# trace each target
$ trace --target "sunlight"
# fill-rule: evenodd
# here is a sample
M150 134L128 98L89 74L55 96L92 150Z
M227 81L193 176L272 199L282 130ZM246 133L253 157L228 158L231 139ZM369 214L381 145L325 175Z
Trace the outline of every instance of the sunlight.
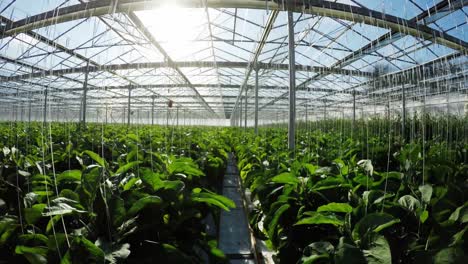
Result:
M194 21L192 15L185 15L181 16L182 13L184 13L184 9L177 6L166 6L156 10L151 14L151 18L154 23L149 25L155 34L157 38L163 41L185 41L189 40L189 34L188 27L192 26Z
M204 9L197 9L183 8L171 5L148 11L138 12L138 15L156 39L176 57L182 57L200 49L192 42L195 40L206 36L206 15Z

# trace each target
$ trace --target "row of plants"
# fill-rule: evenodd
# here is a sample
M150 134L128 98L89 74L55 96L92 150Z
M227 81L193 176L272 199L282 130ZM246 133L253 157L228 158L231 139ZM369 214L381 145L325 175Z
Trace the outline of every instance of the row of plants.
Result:
M235 206L232 201L217 193L227 164L229 145L229 134L220 129L179 128L175 130L148 126L126 126L90 124L86 128L76 124L46 123L0 123L0 263L153 263L157 261L163 263L223 263L226 258L217 246L216 227L220 210L228 210ZM214 234L207 229L215 230Z
M243 183L252 193L254 208L249 214L250 224L257 238L263 240L276 252L275 259L280 263L463 263L467 243L468 203L466 197L468 189L468 138L462 136L455 140L446 141L436 136L429 138L414 137L410 140L402 138L392 127L396 120L375 119L357 123L354 135L344 134L340 126L331 126L330 122L341 123L336 121L325 121L329 127L327 131L322 123L306 124L297 133L297 148L292 154L287 148L287 132L281 128L260 129L260 136L256 136L251 132L244 133L242 137L232 138ZM450 134L467 132L466 120L460 123L460 119L450 120ZM427 119L414 121L419 128L437 128L439 124ZM368 129L382 127L387 129Z

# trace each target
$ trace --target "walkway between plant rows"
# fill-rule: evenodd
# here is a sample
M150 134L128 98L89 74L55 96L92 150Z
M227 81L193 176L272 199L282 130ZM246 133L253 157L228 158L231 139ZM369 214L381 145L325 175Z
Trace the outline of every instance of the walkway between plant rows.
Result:
M241 187L239 174L234 157L230 154L227 168L223 182L222 194L235 202L236 208L228 212L225 211L221 211L219 233L219 247L226 255L232 264L256 264L254 252L254 248L251 241L251 235L248 223Z

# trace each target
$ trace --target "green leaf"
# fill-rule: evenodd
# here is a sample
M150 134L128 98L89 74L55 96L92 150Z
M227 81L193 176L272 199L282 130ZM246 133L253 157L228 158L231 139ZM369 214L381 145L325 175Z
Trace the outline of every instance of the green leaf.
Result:
M332 212L347 213L351 213L353 209L349 204L345 203L329 203L329 204L318 207L317 212Z
M184 191L185 186L184 182L179 180L171 181L161 180L162 174L154 173L150 170L152 169L143 168L140 172L140 178L143 183L144 184L152 189L153 191L154 192L161 189L167 190L171 190L177 193L180 193L183 189Z
M219 259L224 259L222 260L226 259L226 257L223 251L217 248L213 247L211 248L210 249L210 254L215 257Z
M466 263L464 262L465 258L464 250L458 247L449 247L441 250L435 255L434 260L434 264L458 263Z
M303 164L303 167L306 168L310 175L314 175L316 171L318 168L319 167L311 164Z
M137 135L133 134L127 134L127 138L132 140L136 142L140 142L140 139Z
M164 261L161 262L163 263L194 263L195 261L182 251L180 250L176 247L172 245L168 244L162 244L162 249L163 253L161 255L165 256L164 257Z
M24 201L24 206L26 207L30 207L37 202L38 195L37 194L33 192L30 192L26 194L23 199ZM2 204L3 199L2 201L0 198L0 204ZM3 205L5 204L3 201Z
M330 260L330 256L334 253L334 248L332 244L328 242L315 242L306 246L303 252L303 256L301 258L298 263L304 264L321 263L325 263L322 261L326 260Z
M355 226L352 232L352 236L355 241L361 240L365 238L369 232L378 232L399 222L399 220L395 218L391 215L384 213L372 213L365 216L358 221Z
M75 212L78 213L84 213L87 211L79 210L71 206L66 203L56 203L58 204L48 207L47 207L44 209L45 213L42 213L42 216L48 216L63 215Z
M52 191L32 191L39 196L53 196L54 194L54 192Z
M45 235L41 234L21 234L23 235L19 235L18 240L20 245L29 245L27 246L36 245L46 245L48 241L48 239Z
M213 240L209 240L207 243L208 247L209 247L211 256L214 256L216 259L221 260L225 263L226 257L223 251L222 252L218 247L217 242L214 238Z
M282 173L270 179L272 180L269 181L276 183L289 184L294 185L298 183L299 183L299 179L292 174L287 172L283 173Z
M123 189L124 191L129 190L137 183L138 179L139 178L133 177L131 178L124 184Z
M468 222L468 209L466 205L463 205L459 207L450 215L449 220L454 222L457 221L458 221L464 224Z
M47 263L47 258L46 258L48 250L48 248L46 247L30 247L19 245L17 245L15 249L15 253L20 255L24 255L25 258L32 264L43 264Z
M122 223L125 218L126 212L124 201L123 199L117 196L114 196L110 199L109 204L109 208L113 226L118 226Z
M399 198L398 203L409 210L409 211L416 212L417 209L421 208L421 205L419 201L414 197L410 195L405 195Z
M36 204L29 208L24 208L24 213L25 219L27 224L33 224L42 217L42 213L44 209L48 205L44 204Z
M426 185L419 186L419 188L418 188L421 193L422 201L427 204L429 204L432 196L433 190L432 186L428 184L424 184Z
M157 191L159 189L163 187L163 183L160 177L161 174L155 173L148 168L142 168L140 171L140 178L144 184L152 189L153 191Z
M80 182L81 180L81 171L79 170L67 170L57 175L57 181L58 183L65 182Z
M132 168L142 163L141 161L133 161L128 163L123 166L119 167L119 168L116 172L116 174L121 174L126 172Z
M105 240L101 238L99 238L95 243L96 246L100 248L104 251L106 263L115 264L120 263L124 263L126 259L127 259L131 252L129 249L131 245L127 243L123 244L114 244Z
M65 253L70 255L64 257L66 262L62 259L62 263L104 263L105 259L105 253L98 247L95 244L83 237L75 237L72 242L70 249Z
M423 202L427 204L431 201L432 193L432 186L428 184L424 184L426 185L422 185L418 188L421 193L421 197Z
M133 216L140 212L143 209L148 206L159 206L162 204L162 200L160 197L156 196L147 196L145 197L140 199L131 206L127 213L127 216Z
M176 192L174 193L179 193L183 191L185 188L185 183L179 180L175 180L173 181L162 181L162 187L166 190L170 190Z
M84 172L82 176L81 182L82 182L81 186L87 196L89 206L94 200L94 198L96 194L100 184L103 172L103 168L96 166L89 166Z
M181 175L200 177L205 175L198 167L193 161L192 159L188 158L181 158L175 160L171 163L168 165L167 169L170 175L183 174Z
M468 229L468 225L466 225L464 229L456 233L452 238L452 242L449 246L453 247L454 246L462 245L462 244L464 241L464 237L465 233Z
M61 260L60 264L73 264L73 262L70 251L69 249Z
M290 205L288 204L283 204L276 210L272 218L272 219L268 225L268 235L270 239L271 240L275 240L276 236L276 231L278 228L278 222L283 213L287 211L290 207Z
M58 250L65 253L68 248L67 239L67 235L69 240L71 237L71 236L64 233L56 233L52 235L49 235L48 238L47 245L49 249L49 251L53 251L55 252Z
M344 225L344 221L339 219L334 215L327 215L317 212L307 212L306 214L311 216L300 219L297 223L293 224L296 225L309 225L330 224L336 226L340 226Z
M51 218L50 219L46 227L46 232L47 234L51 232L56 223L60 220L62 216L60 215L56 215Z
M347 238L343 237L339 238L339 242L334 255L334 260L336 264L359 264L366 263L366 260L362 252L358 247L354 245L354 242Z
M390 247L385 237L381 235L374 235L371 242L369 247L368 248L363 250L363 252L368 264L391 264L392 262Z
M371 160L361 160L357 162L357 165L364 169L368 174L368 175L372 176L373 174L374 169Z
M97 154L91 151L87 150L83 151L84 154L86 154L98 164L103 167L106 167L106 164L104 159L102 158Z
M394 225L395 224L400 223L400 219L395 219L393 220L388 222L380 225L375 228L374 228L373 232L376 232L377 233L381 231L382 230Z
M69 189L62 189L60 192L59 196L67 198L71 200L78 201L80 200L79 195L75 192Z
M234 208L236 207L234 202L226 197L210 192L209 192L205 190L205 192L192 192L191 198L193 202L198 202L210 204L218 207L226 211L230 211L230 208Z
M425 210L420 214L419 218L421 222L422 223L423 223L427 220L429 216L429 212L426 210Z

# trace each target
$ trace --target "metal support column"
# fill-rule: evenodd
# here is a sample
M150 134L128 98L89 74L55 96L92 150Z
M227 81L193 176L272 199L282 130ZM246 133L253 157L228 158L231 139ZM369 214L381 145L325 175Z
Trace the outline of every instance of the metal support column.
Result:
M136 122L133 123L140 124L140 109L138 109L137 112L137 118Z
M247 91L248 93L248 89L246 86L245 93L245 102L244 117L244 129L247 129L247 114L248 102Z
M29 102L28 117L28 121L30 124L31 120L32 106L32 99L31 97Z
M447 123L446 125L447 127L446 137L447 147L451 141L450 132L450 98L450 87L449 85L447 92L447 96L446 101L447 99L447 110L446 108L447 113L446 117Z
M152 100L151 115L151 125L154 125L154 116L155 100L155 96L152 96Z
M255 107L254 128L255 134L258 135L258 113L259 109L258 100L259 84L258 73L258 69L256 66L255 71Z
M126 109L124 106L122 114L122 124L126 124L125 123L126 115L125 117L126 113Z
M166 117L166 127L170 126L169 125L169 119L170 111L169 113L170 109L168 105L167 107L166 110L167 108Z
M353 130L355 126L356 116L356 94L354 90L352 94L353 98L353 113L351 114L353 114L352 118L354 119L352 119L353 123Z
M128 100L127 115L127 126L131 125L130 124L131 107L131 90L133 89L129 88L128 91L129 89L128 96Z
M308 129L308 106L309 105L305 104L305 127L307 131Z
M24 120L24 114L25 108L23 103L22 102L20 109L20 121L23 122Z
M86 123L87 97L87 85L88 81L89 65L89 60L86 65L85 79L83 85L83 89L82 108L82 126L84 127Z
M387 104L386 109L387 107L386 111L386 114L387 120L390 120L390 98L388 98Z
M108 122L108 105L106 102L105 109L105 124L109 123Z
M46 86L44 93L44 104L43 119L43 123L45 124L47 120L47 107L48 93L48 89Z
M288 34L289 56L289 111L288 134L288 147L290 151L295 151L295 121L296 107L295 102L296 98L295 67L295 51L294 28L294 19L292 11L288 11Z
M406 140L406 104L406 93L405 84L403 84L402 87L402 136L403 140Z
M243 105L243 100L242 95L241 95L239 107L239 127L242 127L242 121Z
M179 107L177 107L176 110L176 126L178 129L179 125Z

